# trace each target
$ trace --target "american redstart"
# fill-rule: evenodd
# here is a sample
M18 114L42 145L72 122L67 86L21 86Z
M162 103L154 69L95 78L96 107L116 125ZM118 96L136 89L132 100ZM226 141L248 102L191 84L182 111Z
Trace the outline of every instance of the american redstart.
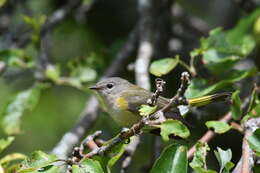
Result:
M128 127L139 121L141 119L141 115L139 113L140 105L147 104L147 100L151 98L153 93L149 91L131 83L124 79L117 77L112 77L103 80L99 82L95 85L89 88L97 91L98 98L100 102L102 107L119 125L124 127ZM206 105L218 101L223 101L230 97L230 93L218 93L212 95L204 96L196 98L188 99L188 105L193 107ZM157 110L169 103L169 99L159 96L157 103ZM169 110L173 112L173 110Z

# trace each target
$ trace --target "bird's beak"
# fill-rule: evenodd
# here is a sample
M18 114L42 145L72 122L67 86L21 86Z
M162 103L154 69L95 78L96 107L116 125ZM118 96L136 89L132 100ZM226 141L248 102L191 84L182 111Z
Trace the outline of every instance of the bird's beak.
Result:
M96 85L88 87L88 88L92 90L97 90L101 88Z

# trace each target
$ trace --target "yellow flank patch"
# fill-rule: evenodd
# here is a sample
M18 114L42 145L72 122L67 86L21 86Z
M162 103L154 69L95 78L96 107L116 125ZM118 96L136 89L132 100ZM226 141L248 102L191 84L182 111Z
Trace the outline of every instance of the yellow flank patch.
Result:
M120 108L124 110L127 110L128 108L128 104L126 100L122 97L118 97L116 100L116 105Z

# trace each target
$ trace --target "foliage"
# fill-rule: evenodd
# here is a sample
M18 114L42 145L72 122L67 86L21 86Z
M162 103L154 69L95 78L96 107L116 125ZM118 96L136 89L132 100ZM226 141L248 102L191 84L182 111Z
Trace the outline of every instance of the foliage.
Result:
M188 168L187 151L187 147L185 146L178 146L173 144L173 145L168 146L162 153L158 159L157 159L150 172L151 173L174 173L177 169L179 173L186 173Z
M227 123L219 121L208 121L207 120L206 125L208 128L213 128L215 132L220 134L223 133L224 133L231 129L231 128Z
M164 59L153 62L150 67L150 73L156 76L160 77L168 73L172 70L178 65L179 61L179 57L178 56L175 58L164 58Z
M254 152L255 150L256 155L259 156L260 156L260 128L259 128L255 130L252 135L248 137L249 146L251 147Z
M160 136L161 135L163 139L163 140L168 141L169 139L169 135L171 135L178 136L182 138L185 138L189 137L190 133L189 129L181 122L177 120L172 120L170 119L165 121L159 126L161 130Z
M123 65L120 58L124 52L112 59L111 56L117 53L117 47L121 47L124 40L112 40L112 36L104 39L98 35L100 27L91 27L92 23L107 22L106 20L85 21L79 13L83 11L84 15L94 15L88 11L92 6L93 0L82 0L83 5L79 7L71 2L64 6L62 2L51 2L57 7L61 6L59 10L54 12L52 17L48 12L41 13L29 12L24 13L26 4L19 5L19 8L12 9L13 1L0 0L0 6L2 10L0 16L1 34L10 29L14 30L0 36L3 41L0 41L0 72L4 85L8 85L7 89L14 93L10 96L3 94L3 98L9 101L5 103L1 101L0 116L1 134L0 145L1 156L0 161L0 173L5 172L29 173L36 172L57 173L64 169L64 165L57 164L59 160L55 154L48 154L42 151L34 151L28 157L19 152L8 153L7 148L13 143L18 146L23 135L31 135L24 130L23 122L27 114L34 114L38 103L42 100L41 96L53 89L67 88L87 97L89 93L87 87L101 76L106 66L113 61L119 61L118 66ZM256 8L239 19L232 28L225 29L218 27L209 31L208 36L201 38L196 48L189 52L173 50L162 53L168 57L154 57L159 59L152 61L149 67L149 73L157 77L168 78L171 72L175 74L184 69L188 71L192 77L185 94L185 98L193 98L223 91L232 91L231 106L225 105L232 115L232 121L236 121L240 128L244 128L248 120L260 118L259 86L255 85L253 91L248 94L243 90L251 87L242 87L244 81L254 80L259 77L259 66L258 62L260 46L260 10ZM179 173L188 173L188 164L194 172L203 173L230 173L235 164L231 162L232 156L232 149L222 150L219 145L215 150L211 148L204 142L197 142L195 146L196 150L190 163L187 158L188 150L187 138L186 144L179 145L173 144L172 137L186 138L197 136L197 129L188 128L183 121L171 117L161 122L150 125L153 130L160 130L159 134L163 140L166 146L158 159L154 162L150 171L152 173L174 173L177 169ZM72 173L110 173L123 157L126 152L126 147L129 141L124 139L114 145L112 140L121 136L117 136L105 142L99 141L98 145L107 146L113 145L109 150L87 159L81 156L91 151L87 150L79 154L82 160L78 161L63 160L65 166L70 165ZM210 121L201 122L202 126L213 129L212 133L222 134L235 129L229 123L210 119ZM260 128L256 127L254 132L247 139L249 145L254 154L260 157ZM148 117L157 111L161 105L150 106L146 105L141 105L138 110L141 116ZM214 152L220 170L211 170L212 166L207 163L207 157L210 150ZM199 114L200 120L204 120L203 109L195 108L185 116ZM49 35L45 35L47 31L53 34L54 44L49 47L44 47ZM60 121L52 124L60 133L64 133L64 129L60 130L58 124L67 119L63 116ZM160 49L158 38L161 33L156 33L151 40ZM9 88L10 81L18 83L23 78L23 85ZM57 110L68 109L61 98L61 107L57 107ZM176 34L176 38L185 40L185 34ZM110 122L106 122L101 125L92 129L107 127ZM83 28L84 32L78 32L76 38L74 31L79 28ZM135 46L125 47L126 51L142 43L140 39ZM26 26L22 30L16 29L18 23ZM39 132L43 139L47 136L46 132ZM135 57L134 52L140 53L136 48L129 56ZM113 133L105 132L105 137L111 137ZM28 39L17 42L29 33ZM169 46L176 39L169 38ZM259 170L259 165L254 165L253 170ZM157 29L164 21L162 22L153 26ZM59 30L63 31L61 36L56 35ZM138 33L138 39L146 33ZM5 39L11 38L5 47ZM81 134L84 130L80 129L75 132ZM17 15L8 16L16 10ZM39 2L34 1L30 3L51 3L49 2ZM188 42L193 42L187 33ZM242 65L249 60L251 65ZM190 27L179 27L184 31ZM79 46L80 40L86 44ZM246 99L250 101L245 108ZM54 131L51 135L59 137ZM156 56L160 50L154 50ZM130 76L122 72L121 76ZM12 27L6 28L5 23L9 25ZM123 28L118 27L117 33ZM63 17L68 19L63 23ZM158 14L159 19L164 15ZM176 114L180 114L176 107ZM52 19L56 17L57 23ZM47 114L49 110L42 111ZM73 35L74 40L68 35ZM55 97L60 97L55 92ZM153 16L151 20L158 18ZM58 36L64 39L58 40ZM189 53L189 64L187 59ZM70 107L79 106L75 104ZM105 120L101 117L99 121ZM48 141L44 142L54 145ZM131 63L128 68L131 70ZM72 4L73 8L68 8ZM137 22L142 24L147 22ZM47 100L52 104L52 100ZM190 106L185 104L185 108ZM10 150L14 150L11 145ZM178 30L178 27L172 29ZM175 86L171 88L171 92ZM243 97L247 94L247 98Z
M142 105L141 106L139 110L140 115L145 116L146 116L150 115L156 111L157 106Z

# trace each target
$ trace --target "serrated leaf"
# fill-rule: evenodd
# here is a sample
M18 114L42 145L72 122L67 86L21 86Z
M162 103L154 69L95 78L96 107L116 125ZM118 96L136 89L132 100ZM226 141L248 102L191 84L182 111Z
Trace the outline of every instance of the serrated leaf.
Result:
M210 149L207 144L208 143L204 143L198 142L195 146L196 149L194 153L193 159L189 164L192 169L197 173L216 173L216 171L211 170L207 170L206 167L207 167L206 162L206 157L209 150L210 152Z
M212 128L213 128L215 132L221 134L226 132L230 130L231 128L226 122L216 121L208 121L207 120L206 125L209 129Z
M73 165L72 168L72 173L104 173L104 172L99 162L91 159L86 159L79 165Z
M250 148L256 153L256 155L260 157L260 128L256 129L252 134L252 135L247 138Z
M16 95L13 101L8 104L4 112L3 118L1 123L3 128L5 132L6 133L10 135L15 134L19 134L21 130L20 129L20 124L21 118L23 114L26 109L33 109L34 107L38 102L39 96L40 96L41 86L36 86L34 87L21 92Z
M241 101L239 95L240 91L238 90L233 93L232 94L232 98L231 96L232 101L231 110L232 114L232 118L236 120L240 119L242 114L241 103Z
M150 115L156 111L157 107L157 106L142 105L141 105L139 110L139 114L142 116L146 116Z
M156 76L160 77L168 73L176 67L179 62L179 58L178 56L175 58L165 58L160 60L154 61L151 65L149 70L151 74L155 75Z
M0 153L6 148L13 142L15 138L11 136L6 139L0 139Z
M169 139L169 135L171 135L178 136L182 138L186 138L190 136L190 132L188 128L181 122L177 120L173 120L169 119L165 121L160 125L157 126L160 127L161 130L160 135L162 136L163 140L168 141Z
M204 168L206 164L206 159L207 153L210 149L207 144L208 143L204 143L198 142L197 144L196 142L195 148L196 148L193 158L192 162L189 163L191 164L189 164L191 168L195 169L196 168Z
M49 155L41 151L36 151L32 153L29 158L28 158L21 163L21 167L18 171L18 173L24 173L36 171L46 172L47 171L53 167L53 163L57 160L57 157L54 155Z
M223 172L228 173L229 171L234 165L231 161L232 155L232 151L230 149L226 150L222 150L221 148L217 147L217 150L214 151L214 153L217 159L220 166L220 171L218 172L222 173ZM224 170L225 168L225 172Z
M165 149L160 156L156 161L151 170L150 173L175 173L176 171L179 173L187 173L188 160L187 159L187 148L188 147L184 146L171 145Z

